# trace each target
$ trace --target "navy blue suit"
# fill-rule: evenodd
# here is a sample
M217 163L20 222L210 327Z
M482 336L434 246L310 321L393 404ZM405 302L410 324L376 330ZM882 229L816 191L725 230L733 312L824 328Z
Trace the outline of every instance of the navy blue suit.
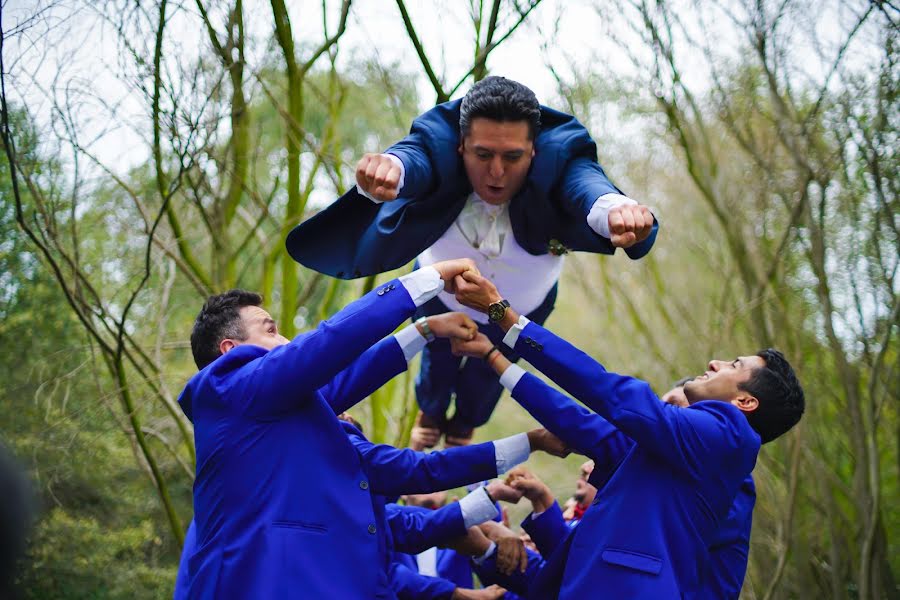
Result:
M414 120L409 135L386 151L399 157L405 167L405 180L397 200L376 204L357 192L355 186L330 206L296 227L286 239L287 250L294 259L309 268L340 278L361 277L396 269L408 264L443 235L454 224L472 190L457 149L459 145L460 99L436 106ZM572 116L542 106L541 127L534 141L535 153L526 181L509 203L509 217L515 241L531 255L546 255L553 240L572 250L611 254L615 251L609 240L595 233L585 221L596 199L607 193L621 193L608 179L597 161L597 149L587 130ZM492 372L479 361L469 361L460 369L460 359L451 355L447 340L439 340L425 349L415 391L422 411L438 420L444 419L452 396L456 394L456 417L462 428L480 426L488 420L502 391ZM555 285L542 304L527 316L533 321L542 324L553 309L556 293ZM658 230L656 223L649 238L624 251L635 260L651 250ZM437 297L417 311L416 316L439 314L449 310ZM497 328L482 325L481 330L497 344L501 340ZM518 359L512 351L503 350L510 360Z
M339 278L363 277L399 268L409 263L430 246L454 223L472 189L457 150L460 142L459 121L461 100L455 100L437 106L416 118L408 136L386 151L401 158L405 168L405 181L397 200L377 205L357 192L355 186L329 207L294 228L286 239L287 250L294 259L312 269ZM587 130L572 116L542 106L541 111L542 126L535 140L535 155L526 182L510 202L510 219L516 242L533 255L547 254L551 240L557 240L572 250L611 254L616 250L611 243L591 229L585 220L597 198L608 193L621 193L608 179L597 161L597 149ZM652 248L657 228L655 224L650 238L624 251L632 258L640 258Z
M645 382L608 372L592 358L533 322L524 328L515 346L521 355L635 442L598 492L596 499L579 524L548 560L532 590L533 598L559 597L638 598L707 597L704 583L710 550L727 518L742 484L752 471L761 441L740 411L726 402L703 401L684 409L662 403ZM529 410L547 402L547 385L526 373L513 390L513 397ZM559 424L548 421L544 423L552 432Z

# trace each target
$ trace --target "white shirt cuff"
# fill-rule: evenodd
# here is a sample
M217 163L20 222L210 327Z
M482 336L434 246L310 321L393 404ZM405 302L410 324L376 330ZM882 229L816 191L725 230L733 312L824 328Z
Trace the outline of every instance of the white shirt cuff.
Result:
M496 506L488 497L486 487L482 486L468 494L459 501L462 515L466 529L493 519L497 516L497 510Z
M530 444L526 433L521 433L509 437L494 441L496 463L498 475L505 473L514 467L528 460L531 450Z
M400 177L398 183L398 193L402 189L405 182L405 168L400 158L392 154L386 153L381 155L388 157L396 165L400 167ZM357 192L367 198L374 203L379 204L385 202L376 198L363 189L357 184L356 186Z
M485 561L493 555L496 550L496 543L491 540L489 547L482 556L472 558L473 562L477 565L481 565Z
M428 266L399 277L400 282L408 292L414 303L418 307L435 297L444 287L444 283L441 279L437 270L430 266Z
M509 329L503 339L503 343L512 349L514 349L520 334L525 327L531 321L523 315L520 315L518 322Z
M526 372L523 368L516 364L511 364L500 377L500 382L502 386L511 392L522 377Z
M408 362L426 347L427 341L421 334L415 325L410 325L397 332L394 336L400 346L405 358Z
M530 519L533 520L537 518L546 512L546 509L545 511L535 512L533 511L530 516Z
M619 206L626 205L638 205L636 201L620 194L612 193L601 195L594 203L587 217L587 223L597 234L608 239L611 237L609 226L608 217L610 210Z

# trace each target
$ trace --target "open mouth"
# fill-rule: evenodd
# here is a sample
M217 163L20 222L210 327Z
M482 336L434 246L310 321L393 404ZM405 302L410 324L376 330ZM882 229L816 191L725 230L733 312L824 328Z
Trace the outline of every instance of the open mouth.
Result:
M487 185L488 191L496 195L498 195L502 193L504 189L502 186L499 186Z

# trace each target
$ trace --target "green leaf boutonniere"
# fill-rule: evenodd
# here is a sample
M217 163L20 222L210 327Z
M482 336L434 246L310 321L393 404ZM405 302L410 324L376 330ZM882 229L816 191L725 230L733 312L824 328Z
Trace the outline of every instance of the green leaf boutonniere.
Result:
M549 253L555 256L561 256L566 254L570 251L559 240L555 239L551 239L548 244L548 249Z

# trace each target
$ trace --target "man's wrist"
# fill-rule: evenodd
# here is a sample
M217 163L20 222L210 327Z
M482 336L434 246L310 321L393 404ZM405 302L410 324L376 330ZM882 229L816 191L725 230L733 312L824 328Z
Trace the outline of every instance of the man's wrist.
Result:
M511 328L517 323L519 319L519 315L512 307L508 307L504 316L501 320L497 322L497 326L498 324L505 333Z
M531 500L534 513L542 513L548 510L552 506L555 501L549 489L545 488L537 497Z
M436 336L432 331L429 325L427 316L423 316L418 319L415 322L416 327L421 335L425 339L427 343L433 342Z

